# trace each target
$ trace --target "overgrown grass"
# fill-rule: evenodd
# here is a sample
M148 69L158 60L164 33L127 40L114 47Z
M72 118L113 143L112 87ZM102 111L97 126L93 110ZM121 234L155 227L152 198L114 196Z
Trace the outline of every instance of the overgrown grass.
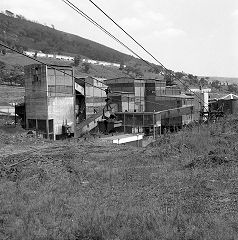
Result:
M237 139L237 117L230 116L214 124L185 129L181 132L161 137L154 145L144 149L124 146L108 146L99 140L72 142L68 142L62 147L43 150L28 155L29 161L12 169L2 169L2 174L0 186L1 199L0 212L0 239L91 239L96 240L168 239L238 239L238 225L237 196L238 192Z

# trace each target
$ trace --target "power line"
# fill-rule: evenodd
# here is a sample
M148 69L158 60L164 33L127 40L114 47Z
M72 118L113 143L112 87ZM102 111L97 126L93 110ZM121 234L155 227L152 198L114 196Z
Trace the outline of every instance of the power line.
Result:
M77 78L70 74L66 73L66 72L59 69L51 65L45 63L39 60L25 54L4 44L0 43L0 45L6 48L16 52L17 53L26 57L40 63L49 67L56 70L57 71L64 73L64 74L74 78L75 79L79 79L81 78ZM93 84L86 82L86 81L84 78L83 81L90 85L99 89L103 91L105 91L105 89L103 89L100 87L96 86ZM145 102L149 102L154 104L156 105L160 105L159 103L145 100ZM121 94L119 94L115 93L115 95L121 96ZM104 84L106 84L100 81L100 80L96 79L98 81ZM48 92L50 92L49 90ZM59 93L61 93L60 91Z
M81 78L77 78L70 74L68 74L65 72L51 65L45 63L39 60L25 54L2 43L0 43L0 45L19 54L24 56L35 61L47 66L51 68L56 70L57 71L64 73L64 74L74 78L75 79L83 79ZM85 83L97 88L103 91L104 91L106 90L100 87L96 86L93 84L86 82L86 81L84 78L83 80ZM144 102L149 102L154 104L156 105L160 105L159 103L150 101L146 101ZM104 84L104 85L106 84L99 80L98 80L95 78L93 78L100 82ZM116 95L121 96L121 94L113 93ZM57 93L61 93L63 92L59 92ZM133 79L135 79L134 77Z
M158 60L147 50L136 40L118 24L104 11L96 4L91 0L88 0L98 9L108 18L119 28L128 36L138 45L147 53L157 62L165 69L166 69L164 65Z
M112 38L132 53L143 61L152 66L152 65L141 57L135 52L125 44L113 35L103 27L95 21L85 13L76 6L71 2L68 0L62 0L62 1L75 11L78 13L97 27L102 31Z
M78 79L78 78L70 74L66 73L66 72L55 67L54 66L54 65L47 64L39 60L34 58L34 57L29 56L21 52L6 45L0 42L0 46L4 47L19 54L24 56L37 62L49 67L50 68L65 74L65 75L75 78L73 79ZM92 84L85 81L85 78L83 81L90 85L100 89L103 90L99 87L95 86ZM61 67L68 67L66 66L58 66Z
M78 13L90 22L97 27L102 31L112 38L117 42L128 50L133 54L143 61L144 62L151 67L155 69L155 68L152 64L145 60L139 55L125 44L113 35L103 27L95 21L85 13L72 3L68 0L62 0L62 1L75 11ZM132 77L131 75L127 74L125 74L131 77ZM163 75L163 73L160 74Z
M140 47L148 54L158 63L167 71L170 71L160 62L162 61L160 61L145 48L144 48L142 44L141 44L130 34L125 30L114 20L104 11L95 3L91 0L88 0L99 10L110 20L121 30L130 38ZM172 75L183 84L183 82L177 77L173 74ZM186 86L185 83L184 86Z
M72 3L68 0L61 0L65 3L70 7L77 12L82 16L99 28L104 32L115 40L131 52L151 67L155 69L155 67L147 61L145 60L136 53L130 48L109 32L99 24L86 14ZM128 33L125 33L131 38L141 47L154 58L155 57L140 44ZM175 74L171 73L171 75L185 86L187 87ZM155 58L158 63L164 68L164 70L168 72L169 70L159 61ZM190 91L192 92L203 102L205 103L203 99L199 97L196 93L191 90ZM123 27L119 27L119 25L115 23L114 19L113 21L121 30L122 28ZM111 20L113 19L106 15ZM93 2L89 0L92 3L96 6ZM99 10L102 11L102 10L98 7ZM124 29L122 30L125 32L126 32ZM105 14L107 13L102 12Z

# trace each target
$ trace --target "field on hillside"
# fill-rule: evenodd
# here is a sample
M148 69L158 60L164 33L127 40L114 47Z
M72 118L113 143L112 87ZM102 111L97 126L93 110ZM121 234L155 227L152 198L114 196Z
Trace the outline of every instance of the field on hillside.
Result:
M0 103L6 102L9 103L18 102L22 102L24 99L25 91L24 87L17 87L2 85L0 85Z
M19 65L23 66L31 64L37 64L38 62L26 57L16 53L8 53L5 55L0 55L0 61L1 61L7 64L14 65ZM47 64L69 65L69 64L73 62L71 62L58 60L56 59L44 58L40 58L40 57L36 59L40 61L41 61Z
M78 67L75 67L75 76L81 77L86 76L91 76L105 78L112 78L116 77L125 76L118 68L113 67L109 67L97 65L90 64L89 71L87 72L84 71L84 68L81 61ZM6 56L0 55L0 61L6 63L4 64L12 65L16 65L25 66L31 64L37 64L38 62L18 54L12 54L8 53L10 54L4 55ZM55 59L41 58L36 58L40 61L46 64L58 65L63 66L68 66L73 64L73 62L69 61L63 61Z
M82 239L86 240L165 239L222 239L238 239L238 166L237 162L238 152L238 115L221 120L219 123L184 129L178 133L170 134L160 137L153 146L142 148L124 146L108 145L99 138L90 137L83 139L53 142L41 139L31 138L20 128L4 127L0 129L1 172L0 191L1 200L0 211L0 239ZM25 161L18 164L14 164L20 161Z

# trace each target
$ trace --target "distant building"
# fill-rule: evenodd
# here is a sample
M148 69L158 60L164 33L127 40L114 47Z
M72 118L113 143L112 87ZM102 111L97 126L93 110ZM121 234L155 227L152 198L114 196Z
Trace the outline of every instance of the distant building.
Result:
M190 95L181 94L181 90L176 86L166 86L166 82L162 75L157 79L144 79L140 78L136 79L130 78L120 78L104 81L112 91L111 97L113 102L116 106L116 114L123 123L124 132L131 133L138 133L142 132L147 133L155 132L157 133L170 128L174 129L179 128L183 125L187 124L194 120L198 119L198 114L195 115L194 101L194 97Z
M211 88L198 88L196 87L192 88L194 87L189 87L188 91L189 93L193 93L196 92L194 93L198 92L203 93L207 92L211 92Z
M15 107L12 105L6 102L1 102L0 105L0 116L14 116L15 114Z
M176 86L166 86L166 82L162 76L157 79L146 79L140 78L136 79L130 78L118 78L104 81L111 89L113 93L112 96L112 101L115 100L115 102L118 106L118 111L124 111L147 112L160 111L191 104L191 100L193 97L185 95L181 95L181 90Z

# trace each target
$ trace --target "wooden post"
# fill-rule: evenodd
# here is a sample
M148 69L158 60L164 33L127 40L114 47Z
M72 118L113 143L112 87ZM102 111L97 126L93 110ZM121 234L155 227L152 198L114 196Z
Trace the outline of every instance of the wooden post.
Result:
M14 113L15 117L14 115L15 119L14 117L15 123L15 128L16 126L16 101L14 104L15 109Z
M144 130L144 113L142 113L142 133Z
M161 113L160 115L160 126L159 133L161 137L162 131L162 124Z
M125 118L125 111L124 114L124 133L126 133Z
M155 111L154 109L153 116L153 138L155 139L156 138L155 129Z
M49 138L49 120L47 115L46 124L46 136L48 140Z
M133 124L133 130L135 134L135 119L134 115L135 117L134 113L132 116Z

